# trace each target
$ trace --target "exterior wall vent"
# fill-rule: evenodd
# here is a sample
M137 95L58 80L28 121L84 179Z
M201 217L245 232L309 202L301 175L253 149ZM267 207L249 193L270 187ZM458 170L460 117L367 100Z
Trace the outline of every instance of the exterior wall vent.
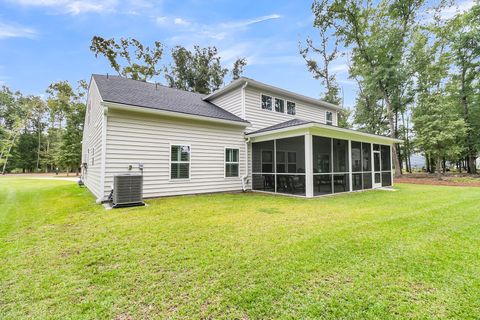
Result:
M123 207L136 206L141 206L145 205L143 201L143 175L139 174L130 174L118 174L114 175L113 192L113 208Z

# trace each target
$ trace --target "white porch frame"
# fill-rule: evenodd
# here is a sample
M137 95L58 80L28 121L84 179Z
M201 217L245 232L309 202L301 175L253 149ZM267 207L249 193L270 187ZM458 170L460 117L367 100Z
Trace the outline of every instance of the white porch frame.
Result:
M314 124L301 125L296 127L284 128L278 130L248 135L250 138L250 143L273 141L274 145L274 156L276 156L276 140L304 136L305 168L305 198L317 197L314 194L313 145L313 136L317 136L348 141L348 172L340 173L331 172L332 180L332 194L333 192L333 178L335 174L348 174L349 187L348 191L353 193L353 184L352 157L351 146L353 141L364 143L370 143L372 188L374 188L375 177L373 144L386 145L390 146L390 155L393 143L398 143L403 141L382 136L378 136L341 128L331 126L325 127L324 125L313 123ZM277 175L275 160L274 162L274 174ZM393 167L391 167L392 175L392 187L393 185ZM277 193L277 184L275 181L275 193ZM390 163L393 164L393 158Z

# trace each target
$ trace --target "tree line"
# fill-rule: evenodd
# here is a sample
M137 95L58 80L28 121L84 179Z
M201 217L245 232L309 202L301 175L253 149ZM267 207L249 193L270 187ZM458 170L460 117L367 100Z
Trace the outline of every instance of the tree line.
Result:
M313 76L321 81L325 88L324 99L334 103L340 103L340 89L331 65L347 52L349 75L358 84L358 93L351 117L351 125L362 131L403 139L405 143L394 145L393 152L396 175L402 174L402 170L412 171L410 160L411 153L422 153L426 160L426 171L439 173L446 170L446 161L470 173L476 173L476 161L480 148L480 7L477 2L467 12L458 12L451 17L446 17L444 12L451 12L456 4L446 0L429 7L427 2L420 0L385 0L377 2L357 0L314 0L312 8L315 17L313 25L319 36L314 40L308 38L300 44L300 52Z
M4 85L0 92L0 169L3 175L7 172L20 172L25 173L62 171L79 173L81 162L81 145L86 107L86 95L89 85L81 79L75 89L68 81L54 82L46 89L47 99L33 95L25 95L18 91L14 92ZM92 38L90 49L95 56L101 55L107 59L112 67L119 75L141 81L151 80L163 74L168 86L176 88L206 94L218 89L223 85L227 78L236 79L240 76L246 63L244 58L238 58L230 69L223 66L216 47L206 47L194 46L193 51L181 46L175 46L171 51L172 62L165 66L161 62L164 52L164 47L158 40L149 48L133 38L107 39L96 36Z
M446 170L446 162L456 164L459 170L476 173L476 161L480 147L480 4L476 4L466 12L458 12L451 17L445 17L444 12L455 4L443 0L431 6L424 0L382 0L377 2L361 0L314 0L312 7L314 17L313 26L319 37L305 39L299 46L299 54L305 59L307 68L316 79L320 80L325 91L320 98L335 104L342 104L341 89L332 65L341 58L347 61L350 79L356 82L358 90L354 108L340 113L339 126L350 127L363 131L403 139L405 143L393 145L392 151L396 175L413 170L409 159L413 153L422 153L426 159L426 171L439 173ZM86 83L82 80L76 90L67 82L54 83L47 89L48 97L25 96L6 87L0 92L0 164L3 172L19 170L23 172L62 170L77 171L81 160L81 140L85 110ZM118 75L141 81L156 81L162 76L170 87L206 94L218 89L229 79L235 80L240 77L247 62L245 58L238 58L229 69L225 67L216 48L195 46L190 50L182 46L175 46L170 51L170 63L164 63L165 47L159 40L150 47L133 38L107 39L95 35L91 40L90 51L96 56L105 58Z
M61 169L68 172L78 170L81 154L81 144L85 111L85 98L87 85L84 81L80 81L77 88L73 88L71 84L66 81L51 83L46 91L49 96L45 99L32 95L25 96L20 92L14 92L4 85L0 92L0 166L2 174L9 172L50 172Z

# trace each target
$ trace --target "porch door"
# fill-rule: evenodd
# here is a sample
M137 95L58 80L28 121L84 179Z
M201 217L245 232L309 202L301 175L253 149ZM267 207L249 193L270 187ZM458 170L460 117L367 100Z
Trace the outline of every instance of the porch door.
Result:
M374 167L374 171L373 188L378 188L382 186L381 179L381 169L380 165L381 161L380 151L374 151L373 153Z

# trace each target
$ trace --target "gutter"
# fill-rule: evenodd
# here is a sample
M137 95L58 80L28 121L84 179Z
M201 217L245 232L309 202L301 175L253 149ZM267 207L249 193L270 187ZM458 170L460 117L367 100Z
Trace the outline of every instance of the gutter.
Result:
M253 132L247 135L251 138L259 137L268 135L273 134L295 130L317 128L329 130L335 132L340 132L354 134L361 136L366 137L388 141L392 143L403 143L404 141L400 139L391 138L391 137L377 135L349 129L346 129L334 126L321 124L322 123L306 123L306 124L294 126L291 126L279 129L260 132L258 133Z
M244 192L246 191L246 187L248 175L248 148L248 144L250 141L250 137L245 138L245 173L246 174L241 177L242 183L242 191ZM241 88L242 92L242 119L246 120L246 105L245 98L246 100L245 90L248 84L247 80Z

